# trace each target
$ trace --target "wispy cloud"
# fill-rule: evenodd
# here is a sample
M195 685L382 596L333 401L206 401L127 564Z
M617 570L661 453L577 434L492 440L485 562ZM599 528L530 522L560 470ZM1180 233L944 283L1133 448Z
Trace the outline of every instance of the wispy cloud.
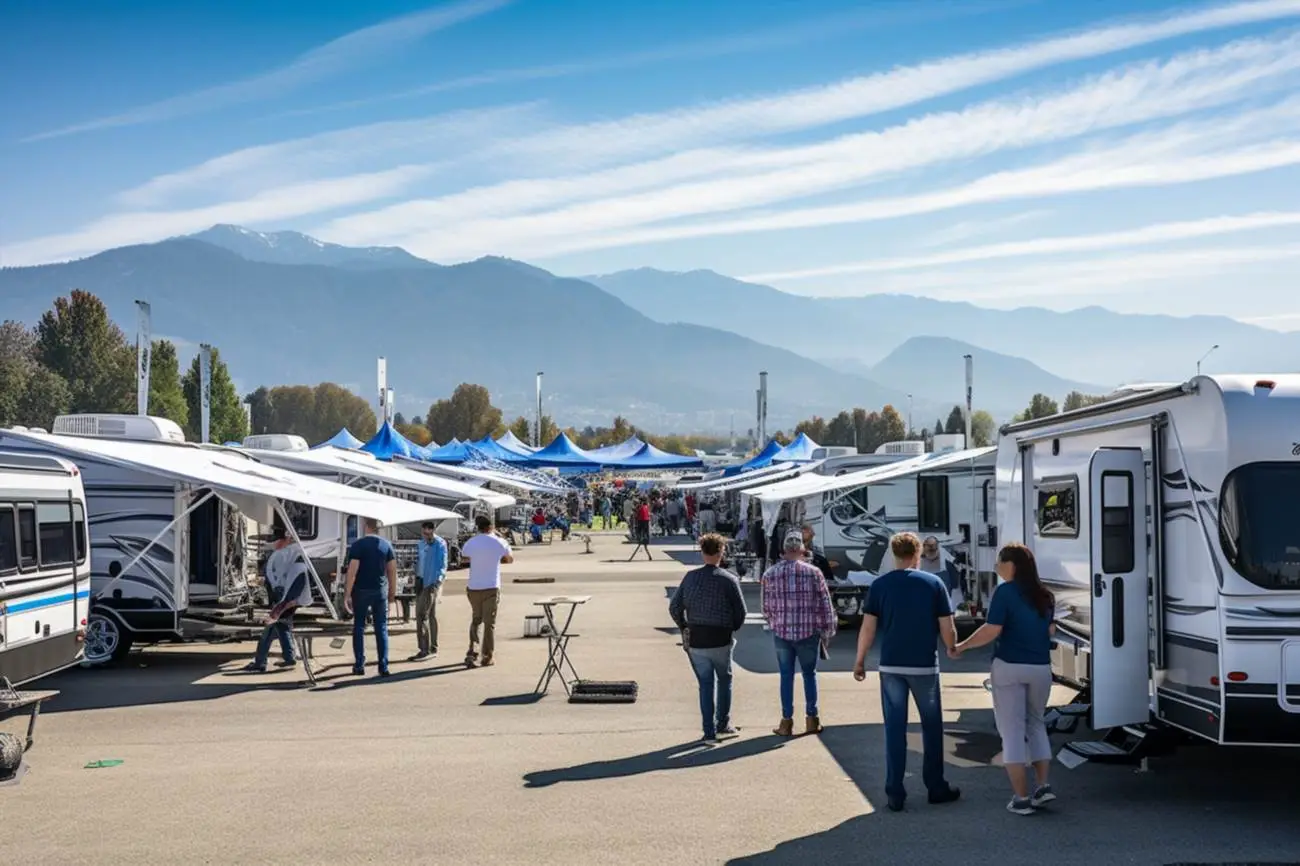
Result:
M1051 215L1053 211L1046 209L1035 209L1003 217L962 221L947 227L930 232L917 242L917 246L928 248L941 247L983 236L1001 233L1008 229L1043 219Z
M154 122L221 109L229 106L274 98L387 54L434 32L503 7L513 0L464 0L460 2L395 18L354 31L300 55L288 64L264 73L162 100L120 113L29 136L25 141L31 142L99 130Z
M1060 237L1051 237L966 248L931 255L870 260L792 271L753 274L741 278L758 282L782 282L845 275L924 269L947 265L1004 259L1123 249L1181 242L1229 234L1244 233L1272 228L1300 226L1300 212L1269 212L1237 216L1224 216L1206 219L1165 223L1114 232Z

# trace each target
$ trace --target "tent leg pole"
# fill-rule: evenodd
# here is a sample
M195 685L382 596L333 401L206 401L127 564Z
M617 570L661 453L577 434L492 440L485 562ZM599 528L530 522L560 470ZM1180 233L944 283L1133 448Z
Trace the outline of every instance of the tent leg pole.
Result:
M310 557L303 546L300 538L281 500L276 500L276 510L294 543L298 548L311 575L313 583L323 600L328 612L333 619L338 620L339 618L337 611Z

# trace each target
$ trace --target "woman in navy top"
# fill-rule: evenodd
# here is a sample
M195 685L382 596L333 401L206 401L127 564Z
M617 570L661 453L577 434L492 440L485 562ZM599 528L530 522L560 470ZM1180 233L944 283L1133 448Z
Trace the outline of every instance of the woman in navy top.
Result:
M985 624L953 649L954 658L965 650L995 642L991 678L995 716L1002 740L1003 760L1014 794L1007 807L1014 814L1028 815L1056 798L1047 779L1053 750L1043 721L1052 684L1050 652L1054 630L1055 598L1041 582L1032 552L1021 543L1006 544L998 553L997 572L1001 581L990 601ZM1030 790L1027 769L1032 763L1036 786Z

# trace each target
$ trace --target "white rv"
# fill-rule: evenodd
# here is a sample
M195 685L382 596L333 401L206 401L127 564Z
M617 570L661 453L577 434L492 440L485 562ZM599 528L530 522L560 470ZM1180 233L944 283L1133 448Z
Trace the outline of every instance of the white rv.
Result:
M93 664L124 657L134 642L156 642L183 636L182 618L204 611L228 612L248 605L246 546L241 535L249 519L263 525L287 514L286 502L337 509L395 524L454 516L445 510L348 487L264 465L231 449L212 449L185 443L182 432L169 420L139 416L69 416L56 419L53 434L0 429L0 449L28 456L43 455L69 461L78 468L84 485L90 547L90 603L84 657ZM317 577L316 590L325 595Z
M1100 743L1068 746L1084 758L1115 760L1134 753L1148 733L1172 728L1223 745L1300 745L1300 375L1198 376L1185 384L1137 389L1103 404L1002 428L997 463L997 516L1003 542L1020 541L1033 549L1042 578L1058 597L1058 645L1053 656L1054 674L1084 691L1077 706L1086 709L1092 728L1112 733Z
M50 456L0 452L0 685L17 686L75 664L81 659L89 608L90 574L86 541L86 504L79 470L70 462Z

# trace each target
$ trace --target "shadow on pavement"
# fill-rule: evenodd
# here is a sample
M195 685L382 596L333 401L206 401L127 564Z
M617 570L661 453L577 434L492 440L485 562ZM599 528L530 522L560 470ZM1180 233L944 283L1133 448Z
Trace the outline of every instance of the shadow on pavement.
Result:
M647 753L606 761L593 762L560 769L532 772L524 776L525 788L543 788L562 782L572 782L619 778L659 771L705 767L762 754L782 747L786 740L769 735L762 737L727 741L718 746L710 746L694 741Z
M486 698L479 706L509 706L530 705L538 702L544 697L543 693L529 692L520 694Z
M329 690L372 685L386 685L425 679L455 672L468 670L462 662L414 670L394 671L387 677L380 677L374 668L368 668L364 676L358 677L351 674L351 665L337 665L332 667L346 667L347 671L327 677L317 676L317 680Z

